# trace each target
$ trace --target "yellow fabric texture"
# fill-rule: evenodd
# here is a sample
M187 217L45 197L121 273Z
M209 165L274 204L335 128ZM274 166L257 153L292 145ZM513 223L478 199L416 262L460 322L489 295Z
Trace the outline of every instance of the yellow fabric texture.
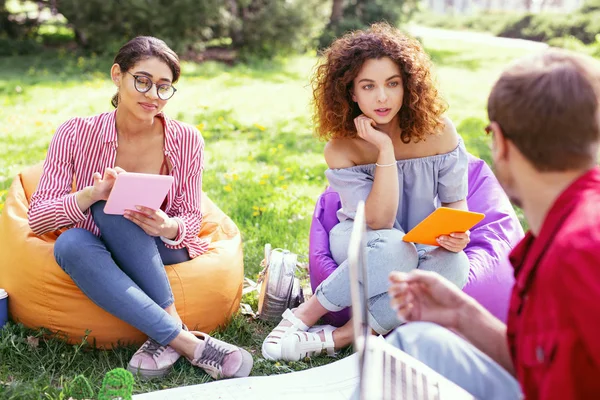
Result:
M70 343L80 343L87 330L91 331L87 341L99 347L107 348L120 344L141 344L146 338L143 333L101 309L85 296L66 273L56 264L53 254L53 246L60 231L37 236L28 228L27 213L30 199L41 178L42 164L27 169L15 178L9 190L3 210L0 216L0 286L9 293L9 315L11 319L32 328L44 327L61 335ZM196 258L181 264L166 266L167 274L174 294L176 307L184 322L189 328L209 332L225 324L238 309L240 304L244 274L241 235L235 223L202 192L201 204L203 215L200 237L210 239L209 251Z

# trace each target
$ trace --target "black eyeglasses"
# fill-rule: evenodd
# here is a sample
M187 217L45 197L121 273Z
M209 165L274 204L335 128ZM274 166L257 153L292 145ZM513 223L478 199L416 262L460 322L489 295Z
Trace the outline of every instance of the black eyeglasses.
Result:
M170 84L155 84L149 77L142 75L135 75L126 70L126 72L134 77L134 86L137 91L141 93L145 93L151 90L152 86L156 85L158 97L162 100L167 100L171 98L175 93L178 90Z

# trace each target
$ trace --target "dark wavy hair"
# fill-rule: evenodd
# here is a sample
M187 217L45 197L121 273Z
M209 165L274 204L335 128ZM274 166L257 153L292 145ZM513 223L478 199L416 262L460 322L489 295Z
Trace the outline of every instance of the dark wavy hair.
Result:
M176 83L180 76L180 63L177 55L164 41L154 37L148 36L138 36L122 46L115 57L114 62L119 65L122 71L127 71L140 61L153 57L156 57L167 64L171 70L173 77L172 83ZM119 100L117 92L111 100L111 104L116 108Z
M366 60L388 57L400 67L404 90L403 104L399 112L399 125L401 129L401 139L404 143L417 142L431 134L437 133L443 125L441 116L447 109L446 103L442 100L434 84L431 72L432 62L418 41L385 23L378 23L371 26L368 30L351 32L336 40L325 51L312 79L314 111L314 120L317 135L323 139L350 137L356 137L357 133L353 120L362 113L357 104L352 100L351 93L353 82Z

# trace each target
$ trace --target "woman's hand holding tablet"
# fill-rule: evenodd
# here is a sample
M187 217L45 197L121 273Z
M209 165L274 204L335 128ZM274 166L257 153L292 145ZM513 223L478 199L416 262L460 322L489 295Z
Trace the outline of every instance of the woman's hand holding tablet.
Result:
M137 206L135 211L131 210L125 211L124 217L135 223L149 235L154 237L159 236L170 241L176 238L179 232L179 225L175 218L171 218L164 212L160 209L155 210L147 207Z
M467 235L466 241L468 238L468 231L485 217L485 214L445 207L439 207L420 223L412 229L404 236L403 240L407 242L411 242L428 245L441 246L453 252L451 244L452 234L457 233L462 234L454 236L459 240L465 240L463 236ZM438 241L438 238L448 236L446 243Z
M105 206L104 211L107 214L112 214L123 215L126 210L136 210L136 206L146 207L155 210L159 209L173 183L174 179L171 175L164 175L126 172L120 172L116 177Z
M138 225L148 234L152 236L162 236L168 239L176 238L179 228L177 221L167 216L160 208L172 185L174 180L172 176L164 175L126 172L123 171L117 174L104 209L105 214L122 215Z

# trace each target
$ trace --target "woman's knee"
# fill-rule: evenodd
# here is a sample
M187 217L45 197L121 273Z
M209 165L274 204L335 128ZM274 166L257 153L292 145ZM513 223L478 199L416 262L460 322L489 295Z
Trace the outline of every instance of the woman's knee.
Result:
M470 261L468 257L464 251L454 253L453 259L451 264L456 267L456 271L453 276L454 280L453 281L458 287L462 289L467 283L470 271Z
M403 241L404 233L396 229L386 229L384 230L369 231L367 239L367 246L369 249L369 260L373 265L377 265L386 270L386 272L399 271L407 272L416 268L418 264L418 251L413 243Z
M89 235L93 235L92 233L82 228L72 228L63 232L58 236L53 249L55 260L64 271L68 262L80 259L84 248L83 243Z
M420 260L418 269L435 272L439 274L462 289L467 282L470 270L470 262L465 252L451 252L440 247L428 253Z
M91 206L90 209L94 222L104 237L105 233L112 232L122 231L126 229L131 226L132 222L126 219L122 215L112 214L106 214L104 211L104 207L107 201L98 201Z

